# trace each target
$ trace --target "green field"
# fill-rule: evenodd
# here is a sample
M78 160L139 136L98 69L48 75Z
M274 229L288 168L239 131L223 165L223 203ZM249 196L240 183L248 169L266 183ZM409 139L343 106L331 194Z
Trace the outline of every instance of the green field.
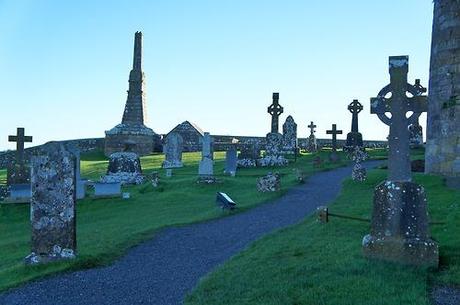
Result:
M367 260L361 255L361 242L364 235L369 233L370 227L368 223L335 218L331 218L328 224L317 223L316 216L309 217L301 224L274 233L253 243L247 250L237 255L202 280L199 285L187 299L186 304L210 304L214 305L233 304L295 305L310 304L390 305L401 304L426 305L430 304L430 291L434 285L443 285L460 286L460 192L447 189L439 177L417 174L415 180L427 189L430 216L433 221L446 221L446 225L431 226L433 238L439 242L440 247L441 265L439 270L426 270ZM373 170L365 183L354 182L350 179L345 181L342 193L330 207L331 213L338 213L366 218L370 218L374 186L386 178L386 170Z
M142 185L128 187L123 190L131 193L131 200L115 199L87 199L77 202L77 227L78 259L72 261L29 267L24 266L23 259L30 251L30 226L28 205L0 205L0 291L55 272L93 267L107 264L124 253L131 247L153 236L156 231L167 226L177 226L224 216L228 214L216 207L215 198L217 190L227 192L238 204L238 213L282 195L291 187L297 184L295 169L303 170L309 176L315 171L312 166L313 155L309 154L301 155L295 163L291 163L288 167L275 169L263 168L243 169L239 170L236 177L223 176L224 160L224 153L218 152L215 156L215 172L222 183L211 185L199 185L195 182L200 153L184 153L185 168L174 170L172 178L165 178L164 171L159 168L165 156L159 154L142 158L142 166L146 174L156 171L160 174L160 184L158 188L154 188L148 183ZM106 172L108 161L99 151L94 153L82 155L81 163L82 177L97 179ZM280 192L259 194L256 189L256 178L275 170L280 173L282 188ZM320 170L325 170L345 164L345 162L337 164L327 164ZM372 155L382 155L381 151L373 151ZM326 160L326 152L321 153ZM3 170L0 175L6 175Z

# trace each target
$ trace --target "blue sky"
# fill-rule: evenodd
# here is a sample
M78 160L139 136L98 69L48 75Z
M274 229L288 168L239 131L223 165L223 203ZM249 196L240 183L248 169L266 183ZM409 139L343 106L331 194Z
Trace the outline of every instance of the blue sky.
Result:
M27 134L33 135L35 144L56 140L104 136L104 132L120 122L126 99L127 81L131 64L134 32L140 30L144 35L144 66L149 120L147 125L159 133L165 133L184 120L190 120L212 134L251 135L265 135L270 129L270 118L265 109L271 102L272 92L280 92L280 103L285 109L280 125L290 113L298 124L299 136L308 136L308 124L312 119L318 126L318 136L325 137L325 130L335 123L347 133L351 125L351 115L345 108L354 99L359 99L365 108L360 117L360 129L366 139L385 139L388 128L369 112L369 99L388 83L388 55L410 55L409 81L420 77L424 86L428 84L432 13L432 0L357 0L351 1L335 0L323 1L301 0L198 0L102 1L0 0L0 150L15 147L7 141L7 136L14 133L17 126L25 126ZM421 119L424 126L426 118L425 114Z

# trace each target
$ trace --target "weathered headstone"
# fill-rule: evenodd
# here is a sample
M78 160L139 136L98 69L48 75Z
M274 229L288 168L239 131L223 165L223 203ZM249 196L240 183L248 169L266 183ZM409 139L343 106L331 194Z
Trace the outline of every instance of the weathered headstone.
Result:
M233 176L236 174L237 168L237 160L238 162L237 155L237 149L235 145L231 145L226 152L225 165L224 173L229 174Z
M409 126L409 131L410 137L409 139L410 147L413 148L423 147L423 129L419 122L417 118L417 122L410 125Z
M166 137L166 142L164 148L165 160L163 163L163 168L178 168L183 167L182 159L183 143L183 139L181 135L177 133L173 132Z
M294 120L292 116L288 116L286 119L285 123L283 125L283 153L288 154L294 154L296 153L298 148L297 129L297 125Z
M118 182L122 184L141 184L144 178L142 174L141 164L139 156L133 152L118 152L111 155L109 159L109 164L108 168L107 173L101 180L102 183L113 183Z
M317 142L315 134L316 130L314 129L318 126L317 125L316 126L312 120L309 126L308 124L308 128L310 129L310 134L307 141L307 151L311 153L317 152L318 148Z
M238 167L246 168L250 167L254 167L257 165L257 161L260 157L260 148L258 144L254 143L249 143L245 144L242 144L238 145L240 149L240 153L238 155L238 159L237 163Z
M342 130L338 130L336 124L332 124L332 129L326 131L327 134L331 134L332 136L332 151L330 155L329 154L329 158L331 162L335 162L339 161L340 157L337 152L337 136L338 134L342 134L343 132Z
M351 152L350 151L351 157L351 158L355 163L352 170L352 180L361 182L366 180L367 178L367 173L366 169L363 165L362 167L362 162L367 159L368 156L363 147L355 146Z
M362 135L359 131L358 126L358 115L363 109L363 107L361 103L360 104L358 100L353 100L353 102L348 105L348 109L352 114L352 124L351 131L347 135L346 145L347 149L353 150L356 147L363 147L363 142Z
M7 185L16 184L22 184L30 182L30 172L29 165L25 163L24 152L24 145L28 142L32 142L32 136L25 136L25 128L18 127L16 136L11 135L7 138L9 142L16 142L16 146L15 161L8 165L7 172Z
M411 167L409 151L409 135L408 126L416 120L427 108L426 96L422 96L418 87L407 83L408 65L408 56L397 56L389 58L390 84L382 89L376 98L371 98L371 113L376 114L382 122L390 126L389 144L388 179L376 187L374 195L374 206L371 225L371 233L363 238L363 247L364 253L367 257L414 265L431 266L437 266L439 261L439 253L437 243L430 239L426 195L423 187L411 181ZM413 112L410 116L406 116L408 112ZM390 117L385 113L392 113ZM407 92L413 97L408 97ZM391 93L391 97L386 96Z
M32 236L32 253L25 258L27 264L33 264L63 259L75 258L76 252L76 211L75 207L76 199L76 186L75 182L76 168L75 156L60 143L51 143L44 146L38 156L34 156L31 161L32 171L31 181L32 185L31 214Z
M202 154L202 158L199 164L198 178L198 182L207 183L211 183L215 182L213 167L213 140L210 135L209 132L205 132L203 138Z

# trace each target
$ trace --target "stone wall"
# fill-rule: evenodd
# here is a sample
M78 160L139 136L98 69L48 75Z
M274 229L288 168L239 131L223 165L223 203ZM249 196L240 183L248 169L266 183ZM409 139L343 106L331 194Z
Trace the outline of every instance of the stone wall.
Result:
M434 10L429 87L427 129L426 172L448 176L460 176L460 13L460 2L456 0L435 0L434 5Z
M71 140L57 141L66 145L71 145L77 147L82 152L88 152L94 150L104 150L104 138L92 138L88 139L81 139ZM5 151L0 153L0 168L6 168L8 164L9 164L14 160L15 156L15 151ZM32 155L40 149L44 145L40 145L25 149L25 159L29 160Z

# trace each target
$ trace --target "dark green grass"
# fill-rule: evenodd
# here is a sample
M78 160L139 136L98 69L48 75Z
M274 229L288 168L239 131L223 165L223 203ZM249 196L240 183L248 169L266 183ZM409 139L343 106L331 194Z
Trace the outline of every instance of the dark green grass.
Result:
M227 192L238 204L238 213L280 196L297 183L293 169L297 168L310 175L315 171L312 167L313 155L308 154L300 156L297 161L284 168L240 169L236 177L226 177L222 175L224 164L224 153L215 153L215 171L222 183L214 185L197 185L196 181L199 153L184 153L185 168L174 170L172 178L166 178L164 171L159 168L164 157L160 155L154 155L142 158L142 165L145 173L159 171L161 184L155 189L149 184L124 188L132 194L130 200L114 199L87 199L77 202L77 225L78 259L71 261L42 266L24 267L23 259L30 251L29 205L4 205L0 207L0 291L58 271L81 269L103 265L109 263L124 253L130 247L152 237L155 232L164 227L181 225L208 220L227 215L215 206L215 196L217 191ZM82 176L91 179L97 179L106 172L107 160L99 151L81 156ZM258 193L256 189L256 179L270 171L278 171L282 177L282 190L276 193ZM327 164L320 170L327 170L344 164ZM326 154L322 153L323 158L326 159Z
M435 284L460 285L460 192L445 189L442 179L432 176L416 175L416 181L425 186L428 196L431 220L448 222L445 226L432 226L433 237L440 243L441 265L439 271L425 270L366 260L361 254L361 241L363 236L369 232L370 228L368 223L332 218L328 224L321 224L316 221L316 216L309 217L301 224L279 231L260 240L203 279L197 288L187 299L187 305L198 304L265 304L295 305L308 304L348 304L352 305L393 304L401 304L428 305L430 288ZM344 182L344 188L340 196L330 208L331 212L346 214L366 218L370 217L374 187L386 177L386 171L374 170L369 175L369 179L364 183L355 183L351 179Z

